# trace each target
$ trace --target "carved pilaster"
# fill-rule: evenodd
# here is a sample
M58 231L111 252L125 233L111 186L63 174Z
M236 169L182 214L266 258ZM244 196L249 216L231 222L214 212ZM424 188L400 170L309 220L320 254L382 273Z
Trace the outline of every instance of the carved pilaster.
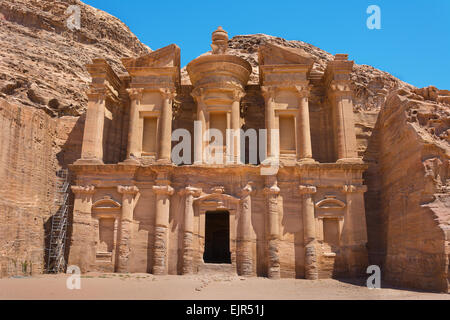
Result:
M162 109L160 123L160 131L158 159L159 162L167 162L167 163L171 161L171 145L172 123L172 113L173 115L172 105L176 92L173 90L166 88L164 89L160 89L159 91L163 99Z
M280 272L279 249L279 211L278 198L280 190L275 179L271 186L265 188L264 191L266 198L268 217L268 227L269 231L268 238L268 277L275 279L280 278Z
M299 185L299 191L302 196L302 206L303 218L304 236L305 258L305 278L313 280L318 279L318 267L317 263L316 242L315 217L314 208L314 203L312 197L317 191L316 187L307 185Z
M252 253L253 251L251 214L252 216L251 196L254 192L252 188L253 183L249 182L242 190L241 207L239 226L238 249L237 255L238 265L238 271L240 275L245 276L253 276L253 257Z
M131 88L127 89L131 102L130 106L130 110L128 138L127 155L127 159L125 162L129 163L138 164L137 159L140 155L141 150L140 149L141 141L139 141L139 132L138 128L139 118L139 108L143 95L143 88Z
M309 101L310 87L307 83L303 86L295 86L298 95L299 109L297 117L297 159L302 162L314 162L312 155L311 137L310 128Z
M185 196L184 226L183 245L183 263L182 274L194 274L194 250L193 246L194 208L194 197L197 197L201 195L201 189L195 188L189 186L182 190L181 195Z
M167 272L168 237L169 214L170 210L170 196L174 194L174 189L170 185L167 184L163 185L157 185L153 186L153 190L156 195L156 207L155 214L156 212L155 223L155 237L153 249L154 250L153 261L153 274L159 275L168 273Z
M117 272L130 272L129 267L129 259L131 251L132 228L133 214L134 209L137 201L139 197L139 189L135 186L118 186L117 191L122 194L122 201L119 238L118 253L118 263L116 268Z
M270 86L264 86L260 88L265 100L265 124L267 132L267 158L278 158L278 148L271 142L278 143L277 139L271 139L274 134L273 130L275 129L275 95L276 91L274 87Z

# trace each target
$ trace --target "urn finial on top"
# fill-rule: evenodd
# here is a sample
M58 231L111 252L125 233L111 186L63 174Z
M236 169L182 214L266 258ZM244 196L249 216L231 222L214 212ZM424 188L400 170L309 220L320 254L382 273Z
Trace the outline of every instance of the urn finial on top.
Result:
M213 55L214 54L225 54L227 50L228 46L228 34L220 25L212 34L212 42L211 46Z

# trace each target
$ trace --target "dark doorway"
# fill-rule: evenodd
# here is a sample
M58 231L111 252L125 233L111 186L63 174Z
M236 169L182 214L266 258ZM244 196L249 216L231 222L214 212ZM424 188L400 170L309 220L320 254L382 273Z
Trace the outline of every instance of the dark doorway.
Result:
M205 232L205 240L204 263L231 263L229 240L229 211L206 211Z

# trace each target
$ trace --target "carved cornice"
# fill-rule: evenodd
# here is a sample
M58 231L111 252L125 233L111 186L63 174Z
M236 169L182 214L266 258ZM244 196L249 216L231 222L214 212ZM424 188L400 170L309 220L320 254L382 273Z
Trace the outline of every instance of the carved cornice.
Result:
M346 193L363 193L367 192L367 186L365 185L344 185L342 189L343 192Z
M91 185L85 186L78 186L75 185L71 186L71 189L74 194L93 194L95 191L95 186Z
M153 186L153 190L155 194L160 195L173 195L174 191L174 189L169 185L155 185L157 186Z
M140 191L139 190L136 186L123 186L119 185L118 187L117 185L117 191L122 194L136 194Z
M299 193L302 194L315 194L317 192L317 188L315 186L305 185L300 185L299 188Z

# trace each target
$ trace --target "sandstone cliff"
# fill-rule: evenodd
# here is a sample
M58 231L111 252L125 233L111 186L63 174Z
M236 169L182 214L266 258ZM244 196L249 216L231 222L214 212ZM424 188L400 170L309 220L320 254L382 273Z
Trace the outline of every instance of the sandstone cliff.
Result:
M85 91L90 80L85 64L98 57L105 57L117 72L123 72L120 57L143 55L151 50L137 39L122 22L108 14L77 1L61 1L1 0L0 5L0 114L0 218L0 275L39 273L44 270L45 243L50 217L55 211L54 198L56 171L79 158L83 133L84 113L87 103ZM65 11L72 3L81 7L81 29L72 31L67 28Z

